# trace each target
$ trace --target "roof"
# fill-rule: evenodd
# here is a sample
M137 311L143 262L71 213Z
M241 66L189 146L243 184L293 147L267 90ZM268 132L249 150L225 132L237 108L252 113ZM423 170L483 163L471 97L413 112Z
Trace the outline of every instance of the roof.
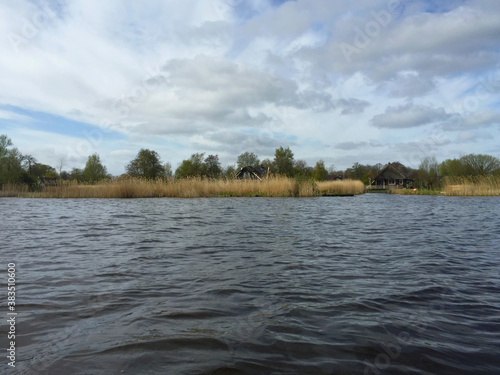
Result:
M410 179L409 177L397 168L396 168L395 164L388 163L378 174L374 179L374 180L381 179L389 179L387 178L396 179ZM403 167L406 169L405 167L401 165Z
M238 173L236 173L235 178L252 178L261 179L266 174L267 170L267 169L262 166L260 167L245 166L247 167L242 167Z

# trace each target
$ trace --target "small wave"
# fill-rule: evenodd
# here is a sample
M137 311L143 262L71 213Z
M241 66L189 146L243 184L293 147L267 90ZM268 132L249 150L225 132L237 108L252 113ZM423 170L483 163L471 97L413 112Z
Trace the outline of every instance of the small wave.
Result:
M102 350L94 354L97 354L123 352L134 351L159 351L178 350L178 348L196 350L203 350L209 348L212 350L227 350L228 346L224 341L213 338L187 338L183 337L177 338L167 338L156 340L150 340L150 337L146 336L134 336L132 341L124 344L120 344L113 347Z
M215 310L201 310L199 311L172 311L170 312L164 311L153 313L155 316L163 318L184 320L185 319L207 319L219 317L228 315L228 313L223 311Z

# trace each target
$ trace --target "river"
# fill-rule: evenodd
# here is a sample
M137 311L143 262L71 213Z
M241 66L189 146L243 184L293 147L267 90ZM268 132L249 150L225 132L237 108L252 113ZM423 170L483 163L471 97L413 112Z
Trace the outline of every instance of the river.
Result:
M0 362L0 374L118 374L500 374L500 199L492 197L395 196L382 193L350 197L288 198L118 199L0 199L0 226L3 296L7 300L7 265L14 262L16 283L15 368L10 367L4 353ZM7 347L7 304L3 304L2 347Z

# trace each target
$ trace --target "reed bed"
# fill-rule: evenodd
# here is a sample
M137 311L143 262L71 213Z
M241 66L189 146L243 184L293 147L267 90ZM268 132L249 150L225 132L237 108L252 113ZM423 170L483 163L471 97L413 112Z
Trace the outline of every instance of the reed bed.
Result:
M325 181L317 182L317 187L321 195L354 195L363 194L365 191L365 186L362 181L356 180L342 180L340 181Z
M2 186L0 190L0 197L15 197L24 196L24 195L29 193L29 189L27 185L21 184L10 184L10 183Z
M4 186L0 192L0 196L7 196L41 198L140 198L163 197L195 198L204 197L248 197L252 196L267 197L310 197L322 195L354 195L364 193L364 186L362 182L349 180L343 181L316 182L308 179L298 179L283 177L272 177L264 180L232 180L222 179L218 180L197 178L193 178L174 180L149 180L133 178L120 178L103 181L94 185L65 181L56 186L46 186L38 191L30 192L26 187L18 186Z
M443 194L450 196L500 196L500 176L493 176L489 177L447 177L444 180Z

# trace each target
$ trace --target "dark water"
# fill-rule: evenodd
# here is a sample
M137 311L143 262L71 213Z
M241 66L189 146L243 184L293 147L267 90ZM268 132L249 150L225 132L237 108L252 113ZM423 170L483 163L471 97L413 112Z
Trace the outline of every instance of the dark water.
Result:
M362 196L339 198L277 199L246 198L238 199L64 200L0 199L2 286L7 284L7 264L15 261L17 285L16 369L9 368L4 353L0 359L0 373L11 374L471 374L500 374L500 198L460 198L370 194ZM6 292L2 292L2 349L6 348Z

